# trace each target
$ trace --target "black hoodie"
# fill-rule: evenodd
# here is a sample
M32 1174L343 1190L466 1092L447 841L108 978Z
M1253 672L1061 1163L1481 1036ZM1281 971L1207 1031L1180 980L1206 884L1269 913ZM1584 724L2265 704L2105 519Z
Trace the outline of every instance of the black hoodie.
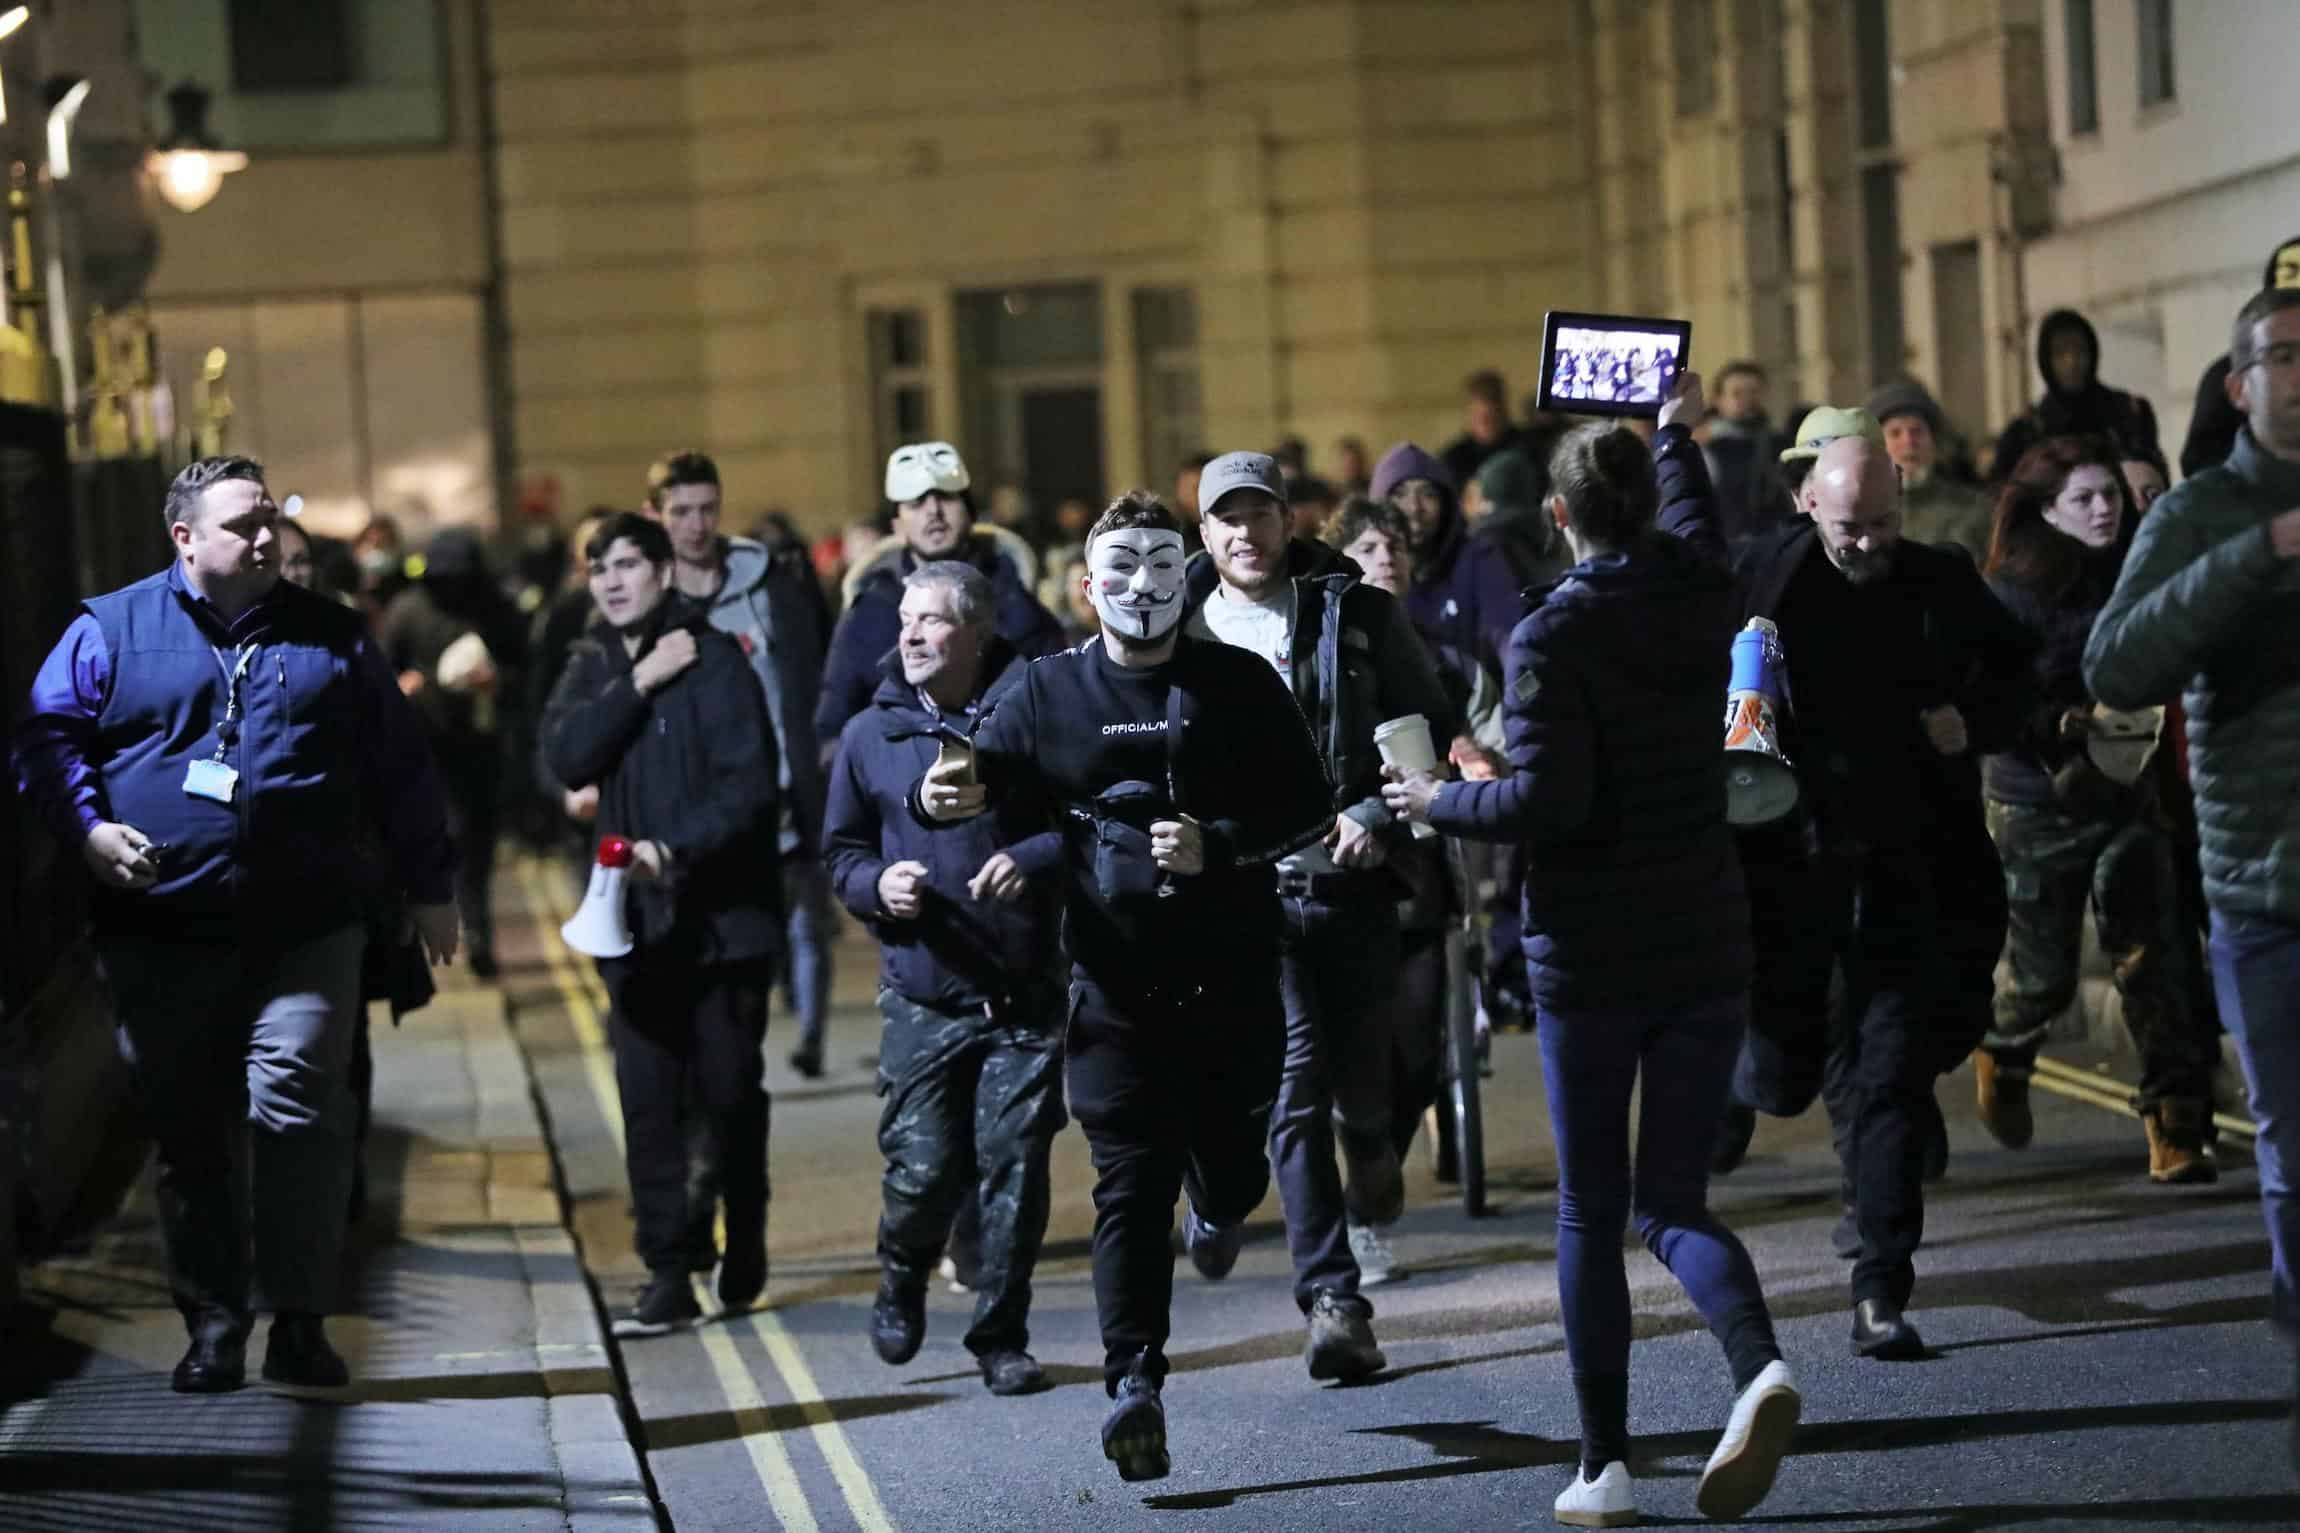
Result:
M2183 478L2223 464L2234 446L2238 433L2245 423L2243 415L2226 395L2230 366L2225 353L2211 364L2201 376L2179 465ZM2300 235L2280 243L2263 272L2263 288L2278 287L2278 265L2290 255L2300 255Z
M2098 380L2099 343L2093 325L2073 309L2058 309L2046 315L2039 327L2036 346L2037 364L2045 382L2045 392L2031 408L2008 424L1998 439L1990 471L1992 483L2003 483L2011 474L2022 456L2040 441L2059 436L2106 436L2115 441L2122 456L2162 462L2156 419L2147 399L2105 386ZM2053 342L2066 331L2080 335L2091 357L2085 382L2075 390L2064 389L2054 377L2050 362Z

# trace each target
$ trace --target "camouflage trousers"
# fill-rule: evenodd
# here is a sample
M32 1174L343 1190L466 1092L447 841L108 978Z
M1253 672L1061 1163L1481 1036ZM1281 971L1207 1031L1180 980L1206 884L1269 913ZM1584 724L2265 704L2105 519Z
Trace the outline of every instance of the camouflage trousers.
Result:
M898 1280L925 1284L941 1254L962 1206L974 1204L980 1253L971 1275L977 1296L974 1322L964 1341L975 1354L1027 1347L1031 1279L1050 1213L1050 1141L1066 1121L1061 1086L1061 1015L1056 991L1010 1007L943 1010L882 989L879 999L883 1021L877 1080L882 1105L878 1137L885 1164L877 1251L886 1272Z
M2166 1097L2209 1098L2220 1055L2213 1017L2197 1003L2201 958L2197 934L2184 918L2172 837L2145 814L2105 820L2073 816L2056 806L1989 802L1986 811L2006 878L2010 916L2004 965L1999 972L1986 1048L2002 1063L2024 1066L2033 1061L2052 1021L2077 997L2085 912L2090 907L2142 1070L2138 1105L2144 1110Z

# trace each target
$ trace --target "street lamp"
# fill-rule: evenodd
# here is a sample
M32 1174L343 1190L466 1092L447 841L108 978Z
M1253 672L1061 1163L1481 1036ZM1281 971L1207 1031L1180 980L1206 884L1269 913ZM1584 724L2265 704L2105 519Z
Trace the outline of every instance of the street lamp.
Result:
M207 127L206 118L211 96L206 89L187 80L170 90L166 96L172 123L170 134L151 155L146 163L162 198L182 213L197 212L218 194L225 175L245 168L249 159L244 152L220 148Z

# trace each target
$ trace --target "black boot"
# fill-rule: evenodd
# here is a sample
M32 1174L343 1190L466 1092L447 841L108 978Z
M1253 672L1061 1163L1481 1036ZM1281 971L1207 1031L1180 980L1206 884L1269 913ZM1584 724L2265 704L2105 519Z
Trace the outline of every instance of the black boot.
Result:
M308 1313L283 1312L275 1316L270 1330L262 1376L266 1381L294 1388L317 1390L339 1390L349 1383L348 1367L326 1338L322 1316Z
M725 1251L718 1273L717 1293L723 1307L730 1312L747 1310L756 1302L766 1286L768 1265L765 1224L762 1219L754 1226L739 1230L730 1220Z
M870 1317L869 1328L872 1345L881 1360L893 1366L909 1362L922 1346L925 1327L925 1282L884 1273Z
M1855 1304L1852 1331L1852 1345L1857 1355L1885 1361L1907 1361L1921 1359L1926 1351L1921 1336L1903 1316L1899 1307L1884 1299L1864 1299Z
M1018 1348L986 1352L977 1361L988 1391L994 1395L1011 1396L1035 1393L1049 1387L1043 1367L1026 1351Z

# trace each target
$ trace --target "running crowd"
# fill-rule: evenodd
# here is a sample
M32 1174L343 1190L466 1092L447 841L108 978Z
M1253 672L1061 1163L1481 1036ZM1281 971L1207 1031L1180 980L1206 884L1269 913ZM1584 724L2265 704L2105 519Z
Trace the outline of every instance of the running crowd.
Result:
M1681 376L1653 422L1513 425L1498 377L1471 379L1466 434L1439 454L1403 443L1335 489L1309 478L1302 448L1191 457L1170 502L1138 489L1046 551L978 516L968 466L947 442L902 445L884 466L885 542L842 572L843 613L788 524L727 536L717 466L686 451L650 471L645 511L598 512L578 532L560 589L508 600L468 534L442 533L406 590L389 554L348 566L340 598L249 460L205 459L179 475L164 510L178 557L163 574L87 602L40 672L15 742L20 789L84 854L123 1043L159 1141L162 1219L190 1340L177 1389L236 1388L259 1293L275 1315L265 1375L323 1391L347 1379L324 1333L346 1204L356 1202L360 1005L458 950L492 964L486 892L508 758L537 781L579 878L601 833L630 844L629 953L602 959L645 1286L615 1318L621 1336L656 1336L700 1319L699 1273L729 1310L755 1304L768 1282L766 1013L779 977L801 1021L792 1065L820 1074L835 901L879 939L881 1202L869 1344L891 1365L918 1353L937 1274L976 1295L965 1343L993 1394L1045 1388L1027 1328L1055 1135L1075 1117L1095 1167L1092 1267L1109 1397L1100 1446L1128 1481L1169 1473L1164 1396L1176 1238L1204 1280L1229 1275L1250 1213L1277 1183L1311 1379L1357 1381L1385 1368L1366 1291L1396 1277L1404 1157L1439 1086L1450 940L1482 912L1493 930L1476 998L1485 1019L1536 1028L1559 1162L1557 1267L1583 1454L1555 1514L1571 1526L1629 1522L1630 1224L1716 1333L1734 1394L1697 1498L1707 1516L1740 1517L1768 1492L1801 1406L1749 1253L1708 1208L1708 1184L1745 1155L1757 1118L1826 1105L1841 1164L1852 1349L1882 1362L1925 1355L1911 1315L1928 1182L1949 1150L1934 1083L1970 1058L1979 1120L2005 1146L2027 1145L2038 1048L2075 995L2088 902L2140 1062L2146 1177L2164 1185L2213 1181L2218 1033L2233 1035L2254 1113L2278 1327L2300 1340L2300 816L2282 782L2300 747L2300 664L2285 619L2300 596L2300 240L2279 249L2209 374L2174 485L2146 402L2101 383L2091 327L2061 311L2039 333L2044 392L1971 475L1931 395L1907 381L1773 432L1756 366ZM1798 807L1762 827L1729 821L1721 729L1734 635L1761 618L1787 667L1781 742Z

